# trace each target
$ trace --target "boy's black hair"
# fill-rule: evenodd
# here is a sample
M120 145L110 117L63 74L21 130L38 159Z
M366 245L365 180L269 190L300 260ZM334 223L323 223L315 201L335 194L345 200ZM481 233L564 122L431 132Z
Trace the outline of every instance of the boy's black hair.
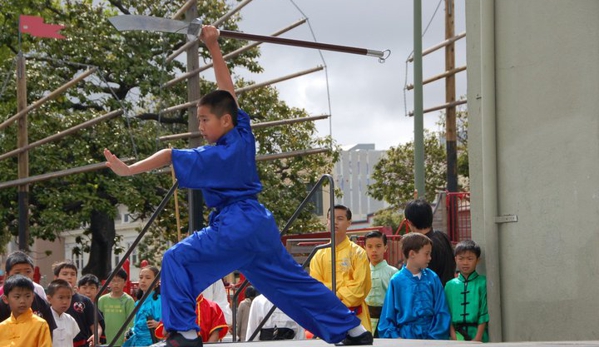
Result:
M345 205L337 204L338 205L334 205L333 209L340 209L345 211L346 213L346 218L349 220L353 219L352 218L352 213L350 209L346 206ZM330 207L326 215L330 215L330 209L331 211Z
M22 264L27 264L34 268L34 264L32 258L30 257L25 253L21 251L16 251L14 252L13 252L7 257L5 265L5 270L7 275L9 274L11 270L15 265Z
M373 231L366 234L365 239L365 243L368 238L380 238L382 239L385 246L387 245L387 236L384 234L378 231Z
M112 271L109 275L109 277L112 273L113 272L115 273L115 277L117 277L121 278L126 282L128 279L128 275L126 271L124 269L120 268L118 270L116 269Z
M62 288L66 288L70 290L72 294L73 293L73 289L69 283L65 280L61 279L56 279L52 281L51 281L46 290L46 294L49 296L53 296L58 290Z
M78 282L78 286L90 285L94 285L99 288L100 286L100 282L97 276L96 276L92 274L85 274L80 278Z
M402 243L402 251L405 260L409 259L409 252L413 251L417 252L425 246L430 244L432 246L432 241L428 237L423 234L416 232L410 232L412 233L405 234L402 238L401 245Z
M53 275L58 276L61 270L65 268L72 269L76 271L77 273L78 269L75 263L71 260L63 260L65 261L55 263L52 265Z
M463 240L456 245L454 253L455 256L459 256L458 255L469 251L474 253L478 259L481 255L481 249L480 247L475 241L471 240Z
M246 288L245 293L245 297L253 300L255 297L259 295L259 294L258 290L254 287L250 285Z
M407 220L416 228L420 230L425 229L432 227L433 217L433 213L431 205L427 201L423 199L417 199L411 201L407 203L404 211L404 215Z
M4 284L4 296L8 296L13 289L18 288L28 289L32 292L34 292L34 286L33 281L29 278L19 274L18 274L8 277Z
M237 126L238 122L237 116L238 108L237 104L233 96L228 91L222 90L216 90L209 93L202 97L198 103L198 107L201 106L206 106L210 107L211 112L219 118L227 114L231 115L232 121L234 126Z

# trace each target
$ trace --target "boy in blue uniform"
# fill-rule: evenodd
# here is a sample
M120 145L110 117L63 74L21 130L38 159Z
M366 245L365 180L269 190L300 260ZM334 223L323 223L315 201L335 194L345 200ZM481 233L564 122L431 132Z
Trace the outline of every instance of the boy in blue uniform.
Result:
M451 317L448 308L443 287L436 273L426 267L431 260L432 240L420 233L412 232L402 237L402 251L406 265L391 278L383 306L378 327L379 337L384 338L425 339L444 340L448 339L449 335Z
M180 186L195 189L201 189L207 205L213 208L208 227L196 232L174 246L165 253L162 264L163 269L161 282L164 326L169 335L166 342L167 346L201 346L195 312L195 298L212 283L233 271L238 269L273 303L303 327L330 343L341 342L346 345L359 345L372 344L372 335L360 324L360 320L326 287L308 275L284 248L280 240L278 228L270 211L258 202L257 195L262 190L255 164L255 139L251 131L249 115L238 108L232 80L218 44L218 30L211 26L205 26L200 37L212 55L218 90L204 96L198 106L199 131L210 145L184 150L164 149L145 159L128 166L106 149L104 153L109 167L118 175L127 176L159 168L172 163Z

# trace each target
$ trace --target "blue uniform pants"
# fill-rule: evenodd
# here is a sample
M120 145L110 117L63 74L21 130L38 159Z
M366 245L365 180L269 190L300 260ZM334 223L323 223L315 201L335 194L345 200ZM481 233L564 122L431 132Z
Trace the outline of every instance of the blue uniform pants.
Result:
M248 199L230 204L211 216L210 226L194 233L171 248L165 253L162 264L161 288L163 321L166 331L200 330L196 323L195 302L196 296L217 280L237 269L241 271L255 287L275 305L303 327L329 343L336 343L345 338L347 331L360 325L360 321L326 286L309 276L285 249L280 240L279 232L271 213L256 200Z

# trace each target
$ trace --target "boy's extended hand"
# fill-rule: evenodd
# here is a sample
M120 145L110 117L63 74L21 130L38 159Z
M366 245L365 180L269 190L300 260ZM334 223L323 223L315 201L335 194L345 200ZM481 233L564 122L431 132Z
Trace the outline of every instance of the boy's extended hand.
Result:
M104 154L107 161L106 166L110 168L114 172L118 175L123 176L127 176L131 175L129 166L122 161L117 157L111 153L108 149L104 148Z

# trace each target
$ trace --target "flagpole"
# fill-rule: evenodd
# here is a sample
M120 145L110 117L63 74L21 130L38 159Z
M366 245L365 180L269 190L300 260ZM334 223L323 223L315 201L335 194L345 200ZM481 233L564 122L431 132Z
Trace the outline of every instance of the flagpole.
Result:
M23 251L28 251L29 227L29 184L23 184L18 187L18 207L19 212L18 221L18 241L19 249ZM21 49L19 49L17 60L17 110L21 111L27 108L26 64L26 59ZM26 111L23 116L18 121L17 147L22 148L28 146L28 119ZM18 178L23 179L29 177L29 161L28 150L18 154Z

